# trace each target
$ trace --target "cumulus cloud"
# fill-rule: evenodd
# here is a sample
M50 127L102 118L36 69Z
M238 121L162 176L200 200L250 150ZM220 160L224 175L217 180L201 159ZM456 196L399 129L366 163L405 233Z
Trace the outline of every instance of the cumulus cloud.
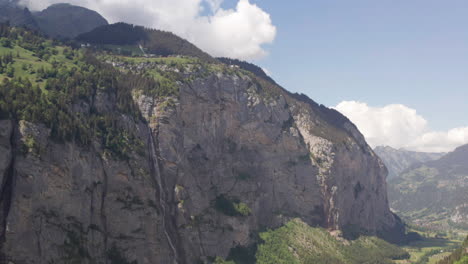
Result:
M381 145L387 145L396 148L404 148L410 150L429 152L448 152L461 145L468 144L468 127L455 128L448 131L431 131L428 125L428 121L414 110L406 106L399 104L393 104L382 107L373 107L369 106L365 103L353 101L343 101L334 108L348 117L359 129L362 132L369 144L373 147Z
M130 23L173 32L185 38L212 55L236 58L247 60L258 59L268 54L263 46L274 41L276 34L276 28L273 24L269 14L248 0L238 0L236 7L232 9L223 9L221 5L223 0L99 0L21 0L22 4L33 10L41 10L52 4L65 2L85 7L97 11L112 23L121 21ZM209 12L204 12L205 5L209 8Z
M207 0L207 3L210 5L211 9L211 10L216 11L219 9L223 1L224 0Z

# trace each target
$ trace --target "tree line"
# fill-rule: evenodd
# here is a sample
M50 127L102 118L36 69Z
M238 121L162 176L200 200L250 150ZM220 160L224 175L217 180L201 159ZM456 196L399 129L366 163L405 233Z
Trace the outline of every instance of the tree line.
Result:
M0 119L23 120L46 125L50 130L52 139L58 142L73 142L82 146L89 146L93 140L99 140L106 150L120 158L125 158L133 150L141 151L142 145L132 131L127 131L122 124L122 115L126 115L138 122L144 122L138 107L133 100L131 93L133 89L146 90L159 87L158 83L153 79L130 73L123 73L106 64L100 62L92 53L75 50L70 50L81 54L73 57L73 67L69 67L59 64L54 68L40 68L37 75L44 79L44 85L35 84L28 78L16 77L9 79L5 78L0 84ZM97 92L107 94L113 109L103 112L98 112L95 101ZM38 36L27 38L22 38L20 45L41 47L47 40ZM10 37L16 28L6 28L0 25L0 35ZM8 55L0 60L10 61L12 56ZM29 34L24 33L23 37Z

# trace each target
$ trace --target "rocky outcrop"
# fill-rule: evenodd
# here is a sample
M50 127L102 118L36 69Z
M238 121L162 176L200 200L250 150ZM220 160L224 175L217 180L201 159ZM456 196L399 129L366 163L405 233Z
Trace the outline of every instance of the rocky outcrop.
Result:
M465 228L468 228L466 223L468 222L468 204L465 203L465 204L460 205L455 207L454 211L450 218L450 220L454 223L461 225L465 225Z
M211 70L200 76L187 69L197 68L187 65L182 71L190 81L178 81L178 95L164 98L134 91L133 96L145 121L137 121L121 112L119 124L134 133L142 148L127 153L128 159L119 159L108 155L99 142L95 141L89 146L52 141L49 136L50 130L40 124L8 120L0 122L0 174L3 178L1 204L5 226L2 235L2 258L17 263L62 263L66 260L84 263L191 263L209 262L216 256L227 257L233 248L247 247L256 242L256 234L261 230L278 227L293 218L299 218L310 225L387 237L390 232L401 236L403 231L400 220L389 210L386 193L386 168L366 143L363 137L352 123L337 112L318 105L304 96L293 95L273 84L242 71ZM100 91L92 101L94 111L117 111L115 96ZM167 72L175 69L163 67Z

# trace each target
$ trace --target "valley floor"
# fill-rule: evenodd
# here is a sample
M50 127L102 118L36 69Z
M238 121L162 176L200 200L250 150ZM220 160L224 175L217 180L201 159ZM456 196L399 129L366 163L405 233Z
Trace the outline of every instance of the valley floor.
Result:
M406 264L424 264L436 264L445 257L451 254L452 251L459 247L462 241L454 239L447 238L443 238L423 237L423 240L412 242L410 244L403 247L401 247L411 255L410 259L404 260L396 260L395 263Z

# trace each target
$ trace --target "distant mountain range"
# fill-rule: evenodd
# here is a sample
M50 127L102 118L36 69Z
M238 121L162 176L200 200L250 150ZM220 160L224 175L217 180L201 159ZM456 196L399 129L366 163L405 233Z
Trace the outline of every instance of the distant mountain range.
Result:
M99 26L106 25L109 23L101 15L94 11L81 7L75 6L68 4L55 4L40 12L32 12L28 9L19 5L17 1L11 0L0 0L0 22L4 22L8 21L12 26L23 26L35 30L39 30L50 37L61 38L73 38L83 33L90 31Z
M398 177L390 178L388 186L389 197L392 208L398 211L398 213L411 221L420 225L432 228L441 228L445 229L449 227L468 229L468 145L464 145L438 159L412 165L401 173Z
M442 157L445 153L430 153L410 151L403 149L397 149L387 146L379 146L374 149L374 151L382 160L387 167L389 172L388 177L390 179L396 177L406 169L415 164L429 161L438 159Z

